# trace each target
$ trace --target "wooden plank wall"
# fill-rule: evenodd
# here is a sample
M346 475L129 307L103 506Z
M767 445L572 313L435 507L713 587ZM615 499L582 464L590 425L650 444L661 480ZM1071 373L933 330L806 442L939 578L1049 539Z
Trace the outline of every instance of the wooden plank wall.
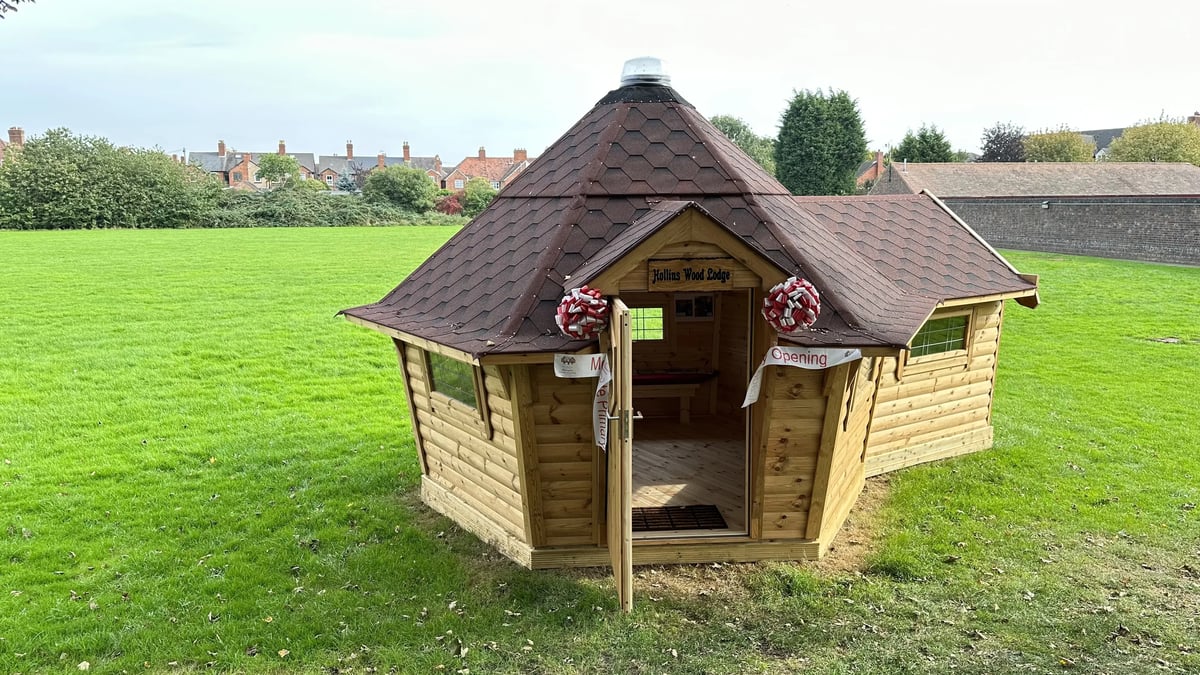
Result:
M841 407L833 457L831 463L825 511L821 523L819 538L823 547L828 545L841 527L862 491L865 483L865 455L864 448L874 398L877 360L872 358L864 358L851 373L845 405Z
M897 358L885 358L878 379L878 390L868 438L866 474L870 476L933 460L989 448L992 442L991 407L1002 317L1003 303L998 301L979 304L971 308L971 341L967 358L942 368L918 370L912 368L898 369Z
M594 446L592 432L593 399L597 380L593 379L557 379L550 364L519 366L529 369L533 403L523 414L532 414L542 508L544 545L551 546L597 544L601 535L597 508L603 507L603 485L597 474L597 456L600 451Z
M766 420L767 431L763 436L762 482L758 487L762 501L761 539L805 538L817 460L824 422L827 397L824 386L824 371L777 366L771 366L764 372L764 392L768 409Z
M492 431L490 439L481 425L468 424L451 414L433 414L436 407L427 377L424 351L412 345L404 345L405 366L417 423L415 431L419 436L424 451L428 478L475 511L492 526L528 544L521 493L513 410L507 384L495 366L484 367L484 384ZM459 523L481 537L489 538L490 532L476 530L469 522Z

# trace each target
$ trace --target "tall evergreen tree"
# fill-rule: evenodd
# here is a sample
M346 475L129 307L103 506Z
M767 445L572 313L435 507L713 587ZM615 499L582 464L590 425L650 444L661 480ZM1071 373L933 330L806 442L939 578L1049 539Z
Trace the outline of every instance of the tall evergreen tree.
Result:
M856 103L845 91L831 90L827 93L818 90L796 92L782 116L779 135L775 145L776 177L795 195L841 195L854 193L856 188L856 171L866 153L867 145L862 123Z
M907 132L900 144L891 151L892 162L953 162L957 160L950 143L936 126L923 124L915 135L911 130Z
M1026 162L1026 155L1024 145L1025 133L1023 128L1014 124L997 122L994 126L984 131L981 141L981 147L982 153L978 161L985 162Z

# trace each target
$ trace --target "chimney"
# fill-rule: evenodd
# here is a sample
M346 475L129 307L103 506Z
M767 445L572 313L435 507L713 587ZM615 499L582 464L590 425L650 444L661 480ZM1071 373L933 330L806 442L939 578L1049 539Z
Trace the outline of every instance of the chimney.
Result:
M406 140L403 144L403 159L406 164L410 162L410 148L409 144Z
M1196 111L1193 115L1191 115L1187 118L1187 122L1193 124L1200 126L1200 111Z
M179 162L179 158L177 154L172 154L171 157L172 162L175 163Z
M377 156L377 165L380 169L385 167L385 153L381 151Z
M352 141L348 140L346 142L346 155L347 159L353 159L353 146Z
M434 155L434 167L436 171L440 173L442 169L442 163L439 155Z
M519 163L527 161L527 150L523 148L514 149L513 160L514 158L514 163Z
M278 146L278 155L286 155L286 148L284 140L280 140Z
M218 156L223 157L226 155L226 143L222 140L218 140Z
M485 148L482 146L480 146L478 152L478 158L485 161L486 157Z
M9 144L14 147L19 148L23 147L24 141L24 130L20 127L11 127L8 132L9 140Z

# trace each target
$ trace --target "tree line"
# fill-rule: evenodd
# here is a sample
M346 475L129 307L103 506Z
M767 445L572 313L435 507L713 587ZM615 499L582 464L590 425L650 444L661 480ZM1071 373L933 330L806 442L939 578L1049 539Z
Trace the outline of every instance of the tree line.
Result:
M859 166L870 158L857 102L842 90L796 91L781 116L777 137L758 136L743 119L727 115L717 115L710 120L723 133L795 195L845 195L861 190L856 183ZM1062 127L1029 133L1015 124L998 122L983 132L981 162L1080 162L1096 160L1096 145L1078 132ZM1101 160L1128 162L1188 162L1200 166L1200 126L1178 119L1163 117L1129 128L1111 143ZM886 162L967 162L968 154L954 149L937 126L923 123L917 131L909 130L899 144L890 150Z
M259 157L256 179L266 181L266 191L226 190L220 179L196 166L183 164L154 149L118 147L104 138L78 135L60 127L29 139L22 147L9 146L0 167L0 229L59 229L373 225L388 224L460 224L484 209L497 194L486 180L473 178L461 192L442 191L422 170L400 165L370 171L358 182L345 175L338 180L339 193L331 193L322 180L301 180L299 163L291 156L265 153Z

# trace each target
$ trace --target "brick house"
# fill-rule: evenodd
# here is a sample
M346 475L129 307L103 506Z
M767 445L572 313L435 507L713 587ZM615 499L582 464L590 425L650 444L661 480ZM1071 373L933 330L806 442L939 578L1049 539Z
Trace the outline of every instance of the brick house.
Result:
M253 152L241 153L228 149L224 140L218 140L217 152L191 152L188 156L189 163L196 165L208 172L217 175L225 186L235 189L258 190L267 188L266 182L257 179L258 160L264 153ZM289 155L298 161L301 180L311 179L315 173L316 165L313 153L287 153L285 141L280 140L275 154Z
M487 157L485 147L480 147L477 156L466 158L447 173L444 179L443 187L453 190L462 190L470 179L479 177L488 180L492 187L497 190L503 188L523 172L530 164L526 150L522 148L515 149L512 157Z
M938 197L992 244L1006 248L1195 265L1200 264L1200 167L1185 163L1074 162L1070 163L914 163L888 166L869 192L873 195L929 193Z
M378 153L374 158L355 156L352 141L346 141L346 155L320 156L317 162L316 178L334 188L340 176L348 175L357 179L377 168L383 168L396 165L405 165L423 170L435 185L440 186L445 175L439 155L424 157L411 155L409 142L403 142L403 156L390 156L383 152Z
M856 184L859 188L863 187L865 183L876 181L882 174L885 168L884 159L884 153L881 151L876 151L874 159L860 164L856 179Z
M19 149L23 147L24 143L24 130L20 127L11 127L8 131L8 137L9 139L7 143L0 139L0 164L4 161L5 152L7 148Z

